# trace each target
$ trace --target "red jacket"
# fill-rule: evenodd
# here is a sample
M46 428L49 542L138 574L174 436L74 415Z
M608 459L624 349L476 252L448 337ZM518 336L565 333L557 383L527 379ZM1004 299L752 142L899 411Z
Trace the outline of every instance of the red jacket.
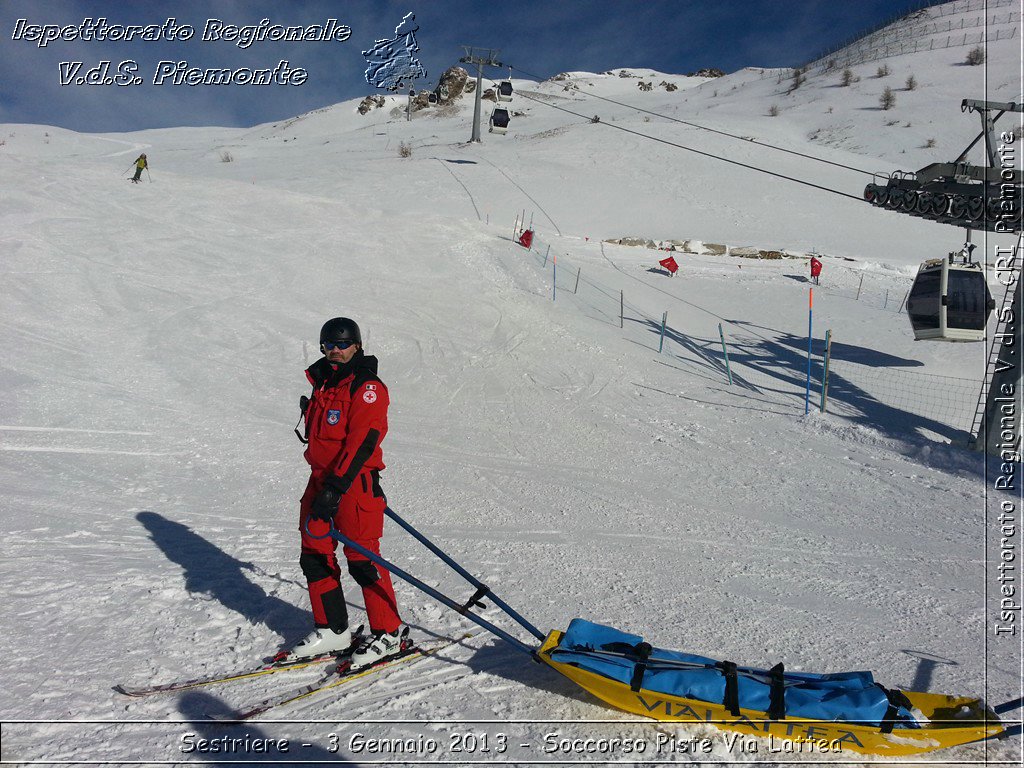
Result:
M315 475L330 471L350 485L363 469L382 471L385 467L380 446L387 432L388 389L376 375L377 357L363 355L361 350L348 365L336 366L323 357L307 369L306 375L314 390L305 414L306 435L309 441L304 455Z
M812 256L810 260L810 271L812 277L816 277L820 275L822 267L822 262L816 258Z

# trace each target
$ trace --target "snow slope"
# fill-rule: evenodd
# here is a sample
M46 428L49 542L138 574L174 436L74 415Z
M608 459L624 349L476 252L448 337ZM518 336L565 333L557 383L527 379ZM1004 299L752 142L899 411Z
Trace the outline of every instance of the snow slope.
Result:
M180 751L184 733L291 739L290 760L382 760L349 745L351 734L438 739L447 759L491 760L497 753L452 754L453 734L507 735L507 762L580 758L543 752L546 734L655 738L661 731L600 705L574 686L485 634L378 681L298 703L269 720L234 729L205 721L314 676L295 673L170 697L128 700L110 690L115 683L162 681L242 667L305 634L309 620L297 553L297 503L306 475L292 427L321 322L340 313L359 320L393 398L384 481L391 506L545 631L580 615L643 634L650 642L748 663L817 671L869 669L886 685L986 696L994 705L1020 696L1019 642L992 640L985 598L995 583L984 552L994 533L985 512L1005 499L986 480L999 466L948 441L964 437L954 418L916 413L900 381L929 382L934 405L958 387L957 418L971 414L985 359L982 345L917 345L896 306L920 261L958 247L962 233L657 143L611 124L859 196L866 177L630 110L592 94L869 170L920 167L935 156L916 147L936 135L940 152L958 153L977 132L958 99L978 95L975 70L956 66L964 49L887 58L896 82L915 72L920 88L900 96L895 116L913 127L885 126L872 77L839 94L830 75L784 96L774 78L749 70L704 83L635 69L646 80L678 79L680 90L640 92L634 78L574 72L577 88L517 79L512 131L468 146L470 103L445 118L426 111L406 122L396 103L361 117L350 102L248 130L174 128L122 135L88 135L39 126L0 125L0 248L5 290L0 312L0 450L4 761L171 761L223 758ZM825 253L824 285L815 292L815 350L830 327L836 355L834 413L803 415L807 318L806 253ZM773 262L680 253L681 277L669 281L655 266L661 252L599 242L628 235L785 249L797 257ZM395 562L456 596L471 593L447 567L391 525L383 549ZM398 586L404 617L419 637L458 635L472 625L404 585ZM807 757L736 751L711 727L678 727L669 734L713 737L712 760L776 762ZM940 753L946 761L1014 760L1021 752L1016 739ZM539 234L532 254L510 243L515 219L524 208ZM151 182L124 184L126 168L142 149L152 160ZM990 70L1008 71L1016 41L990 46ZM719 322L731 345L736 383L728 386L719 347ZM987 98L1013 99L1021 84L1008 77ZM667 310L669 335L659 355L658 325ZM597 125L549 106L601 117ZM628 307L620 330L619 290Z

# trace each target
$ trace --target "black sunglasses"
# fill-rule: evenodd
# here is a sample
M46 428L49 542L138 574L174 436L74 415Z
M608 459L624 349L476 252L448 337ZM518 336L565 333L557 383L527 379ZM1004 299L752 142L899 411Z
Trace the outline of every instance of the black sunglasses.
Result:
M349 341L344 341L332 342L326 341L322 343L325 350L330 351L336 348L341 350L345 350L354 345L357 342Z

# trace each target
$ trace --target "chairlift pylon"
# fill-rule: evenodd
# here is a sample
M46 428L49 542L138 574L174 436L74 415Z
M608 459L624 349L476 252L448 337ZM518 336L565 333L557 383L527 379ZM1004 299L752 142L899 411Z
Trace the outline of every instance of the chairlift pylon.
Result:
M962 112L978 112L983 130L954 161L932 163L915 172L893 171L880 185L878 177L864 189L864 199L875 206L954 225L999 232L1021 232L1022 214L1021 196L1024 192L1024 172L1018 169L1004 168L997 152L999 137L994 124L1006 112L1024 113L1024 104L964 99L961 105ZM971 149L983 139L988 166L973 165L965 160Z
M975 246L968 241L960 252L952 252L946 258L929 260L921 264L907 300L907 311L916 340L963 342L984 341L987 319L996 305L989 291L983 267L970 259ZM959 256L960 262L954 261Z

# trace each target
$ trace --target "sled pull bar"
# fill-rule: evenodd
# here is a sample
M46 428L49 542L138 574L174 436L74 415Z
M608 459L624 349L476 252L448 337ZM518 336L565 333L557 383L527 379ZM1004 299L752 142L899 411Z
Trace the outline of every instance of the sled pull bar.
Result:
M329 536L344 544L386 570L411 584L446 606L458 612L527 655L533 656L535 650L492 623L469 611L463 612L459 603L418 579L397 566L340 533L334 526L332 521L330 531L322 536L317 536L309 530L310 518L306 524L306 532L313 538L322 539Z
M389 507L385 507L385 514L393 520L474 586L478 588L478 592L468 601L462 609L454 608L460 613L465 615L467 610L485 594L489 595L490 600L503 611L539 640L543 641L546 636L496 595L490 592L488 587L467 571Z

